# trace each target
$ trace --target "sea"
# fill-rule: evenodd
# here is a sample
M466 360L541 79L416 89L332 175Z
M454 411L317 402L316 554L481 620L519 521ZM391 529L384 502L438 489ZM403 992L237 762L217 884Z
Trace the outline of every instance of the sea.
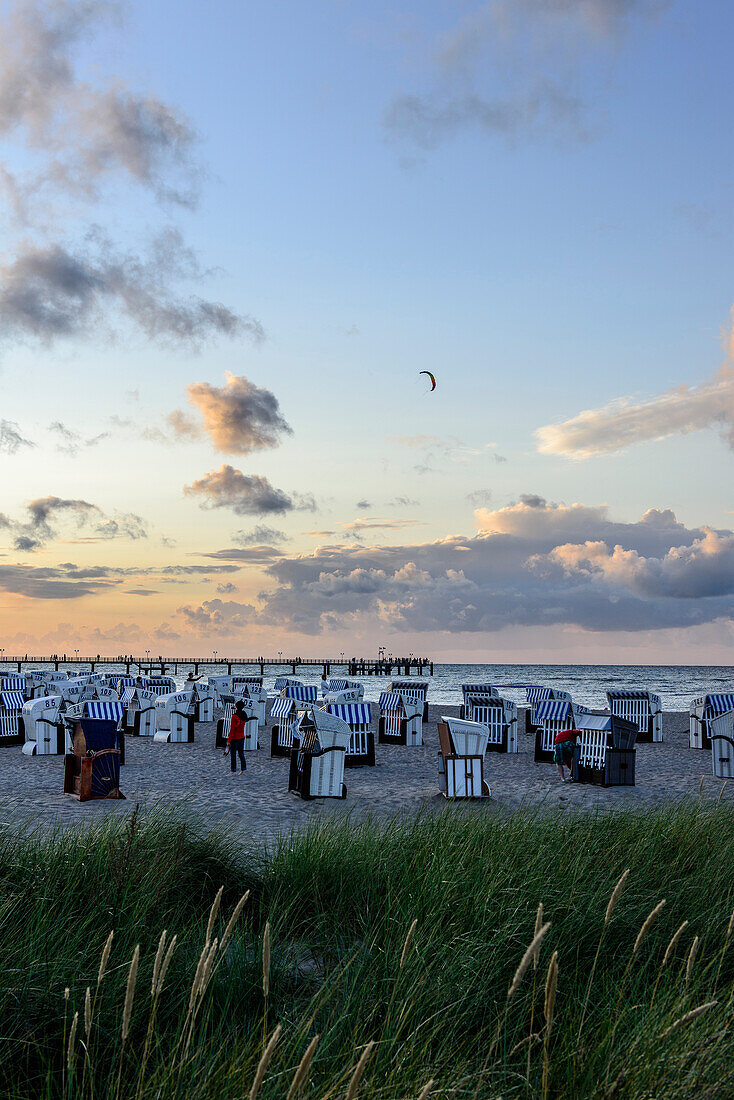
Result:
M435 704L458 705L462 702L461 684L466 683L491 683L503 696L521 704L525 703L525 686L544 685L568 691L577 702L596 708L606 707L606 690L612 688L630 688L651 690L659 694L665 711L686 711L693 697L710 692L734 691L734 666L495 664L436 664L433 676L423 676L429 685L428 701ZM365 688L365 700L376 701L389 682L389 677L360 676ZM311 665L295 673L305 683L320 683L320 673ZM266 669L264 685L270 692L273 687L277 671ZM223 675L227 673L226 665L205 667L204 674ZM179 666L176 682L181 687L188 671L187 666ZM124 665L101 665L105 672L125 671ZM332 675L339 676L341 670L335 669ZM280 669L278 675L291 671ZM235 671L248 671L238 666ZM260 672L256 666L249 671ZM16 669L7 667L9 673Z

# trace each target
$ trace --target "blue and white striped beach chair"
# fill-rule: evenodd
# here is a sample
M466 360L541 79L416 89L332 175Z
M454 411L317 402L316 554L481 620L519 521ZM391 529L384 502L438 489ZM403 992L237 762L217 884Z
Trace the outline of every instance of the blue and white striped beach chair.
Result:
M378 739L379 743L416 747L422 744L423 704L419 698L412 698L399 691L391 691L380 694L379 701L380 714L378 728Z
M23 743L23 734L20 723L23 706L26 700L23 690L11 690L2 689L0 693L0 744L10 745Z
M734 778L734 709L719 714L710 721L710 739L712 755L712 767L714 776L725 779Z
M273 702L270 715L274 722L271 737L271 757L277 757L290 756L295 728L298 718L299 711L295 699L284 696L277 697Z
M712 721L718 716L734 709L734 691L711 693L695 698L691 703L689 709L690 726L689 731L689 747L696 749L708 749L710 745L710 729Z
M574 703L569 699L547 699L537 703L534 708L535 718L535 737L534 758L536 762L543 761L552 761L553 757L555 735L563 730L576 728L576 724L579 716L588 712L586 707Z
M349 744L345 760L345 767L354 767L363 765L370 766L375 766L375 745L374 734L371 728L372 721L370 704L361 702L328 702L323 709L330 714L334 715L347 723L351 732Z
M487 727L488 733L487 750L497 752L518 753L517 714L517 706L514 702L502 698L496 694L485 695L469 694L464 709L464 719L470 722L483 724Z

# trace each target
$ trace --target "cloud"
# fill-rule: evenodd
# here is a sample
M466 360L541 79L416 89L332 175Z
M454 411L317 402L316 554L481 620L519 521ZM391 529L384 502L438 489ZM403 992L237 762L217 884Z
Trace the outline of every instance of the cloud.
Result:
M76 599L101 592L119 584L119 580L109 577L103 568L80 569L70 564L54 567L39 567L16 564L0 566L0 590L34 599Z
M211 509L226 507L239 515L283 514L295 508L293 499L281 490L274 488L267 478L257 475L246 475L229 465L223 465L217 470L210 471L191 485L184 487L184 494L199 499L200 507Z
M278 544L288 541L288 536L284 531L263 525L257 525L251 531L247 532L241 530L234 533L232 540L236 545L245 547L245 546L269 544Z
M237 586L230 582L226 582L217 584L216 590L218 594L231 594L237 592L238 590Z
M565 455L576 460L619 451L637 443L660 440L678 434L685 434L710 428L718 428L725 436L730 447L734 450L734 365L728 362L714 377L696 387L682 386L646 400L636 402L632 397L623 398L597 409L586 410L563 422L541 427L535 433L540 453Z
M148 538L146 522L137 514L116 512L109 516L96 505L83 499L63 498L55 496L32 499L26 506L27 516L25 520L12 523L12 528L15 534L15 549L25 552L33 552L48 543L58 539L60 527L65 521L70 520L79 536L75 541L89 542L104 541L120 538L134 540Z
M110 432L104 432L92 437L85 439L77 432L69 428L60 421L54 421L49 426L48 430L56 435L59 441L56 448L59 452L75 457L81 449L95 446L102 441L110 436Z
M202 556L212 559L238 562L242 564L259 564L268 563L283 556L283 551L269 545L258 545L245 548L229 548L203 554Z
M88 43L101 28L118 21L122 5L104 0L17 0L9 5L0 24L0 135L25 148L32 166L23 178L6 173L6 188L15 202L16 212L22 212L48 190L96 198L100 181L106 176L121 175L151 191L159 200L193 206L201 173L191 156L198 138L191 124L181 113L152 94L129 90L120 80L105 82L83 79L76 57L78 46Z
M600 67L597 55L605 49L609 56L634 16L654 16L666 5L652 0L486 0L473 6L433 42L432 56L427 59L427 76L423 90L395 95L384 111L383 122L390 139L426 152L467 130L510 141L557 138L584 141L590 136L585 99L593 97Z
M142 588L133 588L135 589L124 590L122 594L130 594L143 597L149 596L155 594L157 594L157 590Z
M177 612L182 618L188 630L199 635L240 633L251 625L257 616L254 606L233 601L225 601L218 599L205 601L197 608L188 605L178 608Z
M416 499L410 498L406 496L399 496L387 502L387 506L399 508L417 506L421 503Z
M36 446L34 442L23 437L20 433L19 427L15 422L3 419L0 419L0 453L13 454L17 453L20 449L25 447L32 448Z
M258 387L246 377L226 372L224 387L219 388L204 382L190 384L186 391L189 402L199 411L203 419L203 429L209 436L216 450L226 453L242 454L277 446L282 434L292 434L292 430L281 414L277 398L267 389ZM196 428L183 414L178 413L179 424L171 423L177 433L190 436Z
M684 526L669 509L651 509L635 522L616 522L604 506L552 504L530 494L525 501L492 511L482 507L475 512L476 536L453 535L433 542L386 546L322 546L311 554L280 558L264 570L276 586L263 594L257 622L310 634L367 625L397 632L437 631L453 634L491 632L512 626L570 627L593 632L660 630L734 619L734 532Z
M346 531L355 531L360 532L364 530L379 529L401 529L411 526L422 525L421 521L409 519L383 520L376 519L372 520L359 518L352 522L339 524L340 527Z
M109 243L98 236L91 238L87 247L71 250L57 243L46 246L25 245L11 260L0 267L0 326L6 338L50 344L58 339L89 335L91 329L106 320L112 310L137 327L148 339L164 345L197 348L214 335L233 337L248 334L258 341L264 336L260 324L252 318L238 316L222 304L193 297L181 298L171 293L171 284L182 279L198 279L202 276L196 257L184 245L179 232L170 228L155 237L149 254L144 260L132 254L117 254Z
M492 498L492 494L490 490L486 489L471 491L466 496L467 501L476 507L481 506L485 506L489 504Z
M418 434L410 436L388 437L389 441L422 452L419 463L415 467L416 472L423 474L428 473L435 473L448 462L459 463L466 463L478 457L491 457L497 462L503 462L507 460L495 452L496 444L492 442L478 446L471 446L456 436L443 437L426 434Z
M360 510L366 510L371 508L372 506L371 502L365 500L361 500L357 502L355 507Z

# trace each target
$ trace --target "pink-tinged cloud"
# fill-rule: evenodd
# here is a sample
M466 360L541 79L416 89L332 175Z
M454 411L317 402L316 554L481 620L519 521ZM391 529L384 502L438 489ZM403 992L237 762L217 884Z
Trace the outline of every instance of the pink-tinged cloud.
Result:
M620 451L637 443L661 440L674 435L681 435L712 428L720 429L734 450L734 365L726 364L713 378L696 387L682 386L643 401L636 401L631 397L623 398L597 409L586 410L560 423L543 426L535 432L539 453L564 455L574 459L582 459Z
M278 445L283 434L292 434L292 430L281 414L278 401L271 391L257 386L246 377L226 372L225 386L217 387L205 382L192 383L187 388L188 401L200 412L203 422L202 429L210 438L216 450L228 454L246 454ZM168 419L176 435L187 437L198 434L198 425L183 413L177 411Z

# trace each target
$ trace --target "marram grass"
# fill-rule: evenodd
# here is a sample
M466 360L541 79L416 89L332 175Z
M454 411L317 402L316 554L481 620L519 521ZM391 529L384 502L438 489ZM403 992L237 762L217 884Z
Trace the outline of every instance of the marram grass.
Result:
M321 822L285 839L271 852L244 848L237 837L181 824L172 815L148 816L43 838L0 831L0 965L2 969L0 1096L11 1098L255 1099L460 1098L560 1097L722 1098L734 1095L734 831L728 806L688 805L633 814L584 817L521 814L508 818L447 812L384 824Z

